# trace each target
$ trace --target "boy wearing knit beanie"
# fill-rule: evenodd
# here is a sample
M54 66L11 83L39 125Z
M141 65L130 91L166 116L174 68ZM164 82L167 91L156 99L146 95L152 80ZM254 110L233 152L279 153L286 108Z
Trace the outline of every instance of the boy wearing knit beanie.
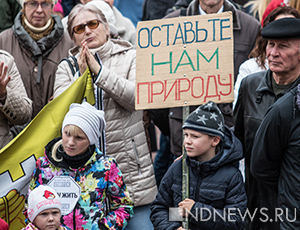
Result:
M215 229L216 226L221 229L243 229L244 225L243 216L246 210L247 201L242 176L237 166L239 160L243 157L242 146L240 142L229 128L225 126L223 115L215 103L211 101L201 106L200 106L188 116L182 127L184 134L184 140L183 144L187 154L186 163L189 168L189 197L182 201L182 159L173 163L165 175L161 182L157 196L151 207L151 220L156 230L171 229L182 229L180 219L189 218L189 229ZM177 212L172 211L174 207L178 207Z
M60 199L58 195L54 189L48 186L41 185L36 188L29 194L28 201L28 212L27 210L28 217L31 222L24 228L21 230L51 230L49 229L58 230L67 230L60 225L61 211L61 203Z

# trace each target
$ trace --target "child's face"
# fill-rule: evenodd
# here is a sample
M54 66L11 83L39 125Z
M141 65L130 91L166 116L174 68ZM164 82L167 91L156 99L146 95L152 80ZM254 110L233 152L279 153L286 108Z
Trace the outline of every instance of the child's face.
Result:
M60 221L61 215L60 210L56 208L51 208L53 209L47 209L39 213L34 220L33 223L39 230L54 230L58 229L60 225Z
M195 157L198 161L202 162L204 161L208 161L214 157L215 155L215 149L218 144L220 141L220 137L214 136L216 137L213 137L203 133L189 129L184 129L184 143L183 143L189 157Z
M69 128L68 124L63 130L62 137L62 144L65 151L67 155L72 156L80 155L81 154L86 151L86 150L89 146L90 145L89 140L85 133L80 129L75 133L77 134L71 134L68 129L70 129Z

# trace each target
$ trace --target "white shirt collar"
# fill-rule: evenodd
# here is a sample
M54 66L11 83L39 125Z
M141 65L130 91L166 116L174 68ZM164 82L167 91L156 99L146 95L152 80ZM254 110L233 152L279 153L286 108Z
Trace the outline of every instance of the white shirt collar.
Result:
M206 15L207 14L201 7L199 3L199 9L200 15ZM224 8L224 5L222 5L222 6L217 13L222 13Z

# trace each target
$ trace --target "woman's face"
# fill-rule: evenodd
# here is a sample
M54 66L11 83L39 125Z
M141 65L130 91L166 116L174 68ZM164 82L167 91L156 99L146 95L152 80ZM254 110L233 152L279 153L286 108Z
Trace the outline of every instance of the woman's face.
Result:
M76 136L75 134L70 134L69 130L69 126L68 125L64 127L62 135L62 142L63 148L66 154L70 156L76 156L81 154L85 152L89 146L90 144L89 140L85 133L80 129L76 132Z
M53 7L52 0L29 0L31 1L26 1L24 4L24 14L29 23L33 26L39 28L45 26L48 21L51 17L51 15Z
M94 29L89 28L88 25L86 25L85 24L92 20L99 19L95 14L89 11L82 11L78 13L78 14L74 19L73 23L72 24L72 31L75 26L82 25L84 25L84 32L79 34L74 32L73 31L73 36L75 44L81 46L81 42L84 40L86 41L88 48L92 49L93 48L97 48L105 44L109 35L109 31L105 26L105 25L100 22L98 27Z

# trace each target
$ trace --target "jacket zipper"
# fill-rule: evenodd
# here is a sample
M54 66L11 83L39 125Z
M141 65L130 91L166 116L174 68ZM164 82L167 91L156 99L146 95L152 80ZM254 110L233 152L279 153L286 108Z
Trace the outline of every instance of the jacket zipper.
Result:
M136 160L138 167L138 171L139 175L141 175L141 171L140 162L138 157L136 145L134 139L132 139L133 150L135 154Z
M77 204L76 204L73 211L73 229L75 230L76 228L76 208ZM76 178L77 176L78 170L76 170L75 173L74 179L76 182Z
M196 197L197 202L199 200L199 196L200 188L199 188L201 181L201 168L199 171L200 176L198 180L197 181L196 194L195 193Z

